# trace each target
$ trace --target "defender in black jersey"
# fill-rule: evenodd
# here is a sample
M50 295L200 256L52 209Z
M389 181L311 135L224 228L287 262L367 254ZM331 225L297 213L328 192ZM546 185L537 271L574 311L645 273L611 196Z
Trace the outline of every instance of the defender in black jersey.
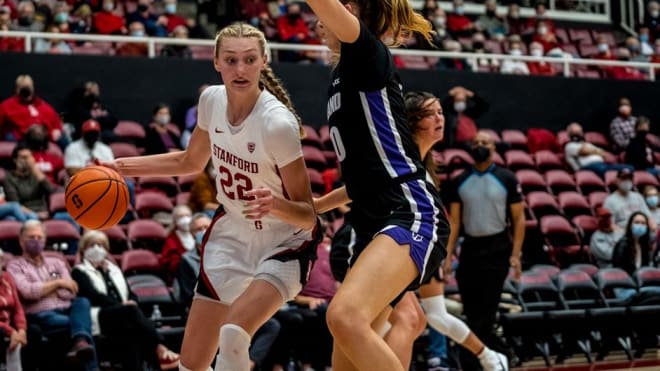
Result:
M425 35L430 35L430 26L421 16L413 11L407 0L343 0L344 6L335 0L306 0L320 19L327 45L340 56L334 71L327 107L331 138L341 165L342 177L345 183L345 194L338 198L341 203L351 200L351 221L357 236L352 267L328 308L327 321L336 343L332 369L355 368L362 370L394 370L403 371L404 367L393 352L371 327L377 319L400 293L428 279L439 266L444 257L449 228L435 187L426 181L426 172L405 120L401 85L395 71L392 57L382 40L390 36L396 43L406 31L417 31Z

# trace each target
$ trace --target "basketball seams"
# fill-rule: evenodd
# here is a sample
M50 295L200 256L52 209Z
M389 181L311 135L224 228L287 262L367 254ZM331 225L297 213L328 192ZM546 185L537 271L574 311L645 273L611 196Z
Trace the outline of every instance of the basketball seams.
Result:
M109 179L100 179L103 181L107 181L108 183L108 187L83 211L79 213L76 217L71 216L76 220L84 215L106 195L112 186L113 180Z
M113 207L111 212L104 222L99 226L94 229L99 229L103 227L108 225L108 222L112 220L117 208L117 203L119 196L119 182L114 181L116 188L115 195L115 199L113 205ZM111 186L112 188L112 184L111 182Z

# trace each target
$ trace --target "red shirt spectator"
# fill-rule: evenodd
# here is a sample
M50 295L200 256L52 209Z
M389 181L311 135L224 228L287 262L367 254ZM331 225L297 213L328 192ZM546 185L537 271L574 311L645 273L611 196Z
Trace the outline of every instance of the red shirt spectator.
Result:
M166 238L159 260L162 268L166 273L169 279L173 279L177 272L182 254L195 248L195 237L190 233L191 211L186 205L180 205L173 209L172 213L173 217L173 229Z
M473 23L467 16L460 14L450 13L447 17L447 29L452 33L464 33L473 29L474 27Z
M244 18L248 21L252 20L254 18L259 18L262 13L269 13L268 6L264 0L240 0L241 7Z
M172 33L175 28L182 25L185 26L187 25L186 19L176 14L164 14L168 21L167 24L167 31L168 33Z
M166 238L159 260L161 266L163 270L172 275L176 273L182 255L187 251L178 235L174 229Z
M287 14L280 16L277 20L277 27L281 40L292 42L303 42L310 38L310 32L300 14L300 6L295 3L290 3L287 9Z
M97 13L93 16L93 27L96 32L100 34L122 34L126 31L124 18L113 13L112 10L108 11L105 7L105 2L104 5L104 10Z
M0 103L0 127L6 139L21 140L25 134L28 128L34 124L40 124L45 125L48 130L53 141L59 140L62 133L62 121L54 108L42 99L34 95L34 90L32 80L28 75L21 75L17 80L17 94Z
M26 320L24 311L18 295L17 289L13 279L9 273L3 272L5 273L0 273L0 326L5 332L6 336L10 336L14 331L25 330L26 328Z
M4 7L5 6L9 8L10 15L11 19L16 19L18 16L18 12L15 4L10 0L0 0L0 7Z
M557 72L553 66L549 63L541 62L529 62L527 63L530 75L551 76L556 76Z

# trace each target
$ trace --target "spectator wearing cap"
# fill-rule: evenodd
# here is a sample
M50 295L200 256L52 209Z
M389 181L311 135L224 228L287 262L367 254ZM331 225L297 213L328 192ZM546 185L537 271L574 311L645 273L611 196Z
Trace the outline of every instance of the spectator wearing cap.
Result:
M508 354L508 348L494 333L496 318L504 282L511 267L518 278L521 271L521 252L525 231L524 204L519 183L512 172L493 163L495 144L493 139L487 132L479 131L472 141L471 153L476 165L456 177L451 186L450 195L450 217L451 231L447 245L447 257L443 269L445 273L444 278L452 275L451 257L456 247L460 231L464 234L456 276L469 328L490 348ZM471 358L461 362L465 369L476 369L476 359Z
M28 128L34 124L41 124L47 127L51 140L58 143L61 147L65 147L68 141L64 136L62 130L62 122L59 116L53 107L44 100L36 95L33 80L30 75L19 75L16 80L16 86L15 95L7 99L0 103L0 128L2 128L4 139L10 141L17 141L22 140Z
M589 170L594 172L603 178L606 172L610 170L618 171L624 169L634 170L631 165L623 164L612 164L605 162L606 151L586 141L584 135L583 128L579 123L573 122L566 127L567 134L570 140L564 147L566 161L574 171L581 170Z
M115 13L115 0L103 0L102 9L93 16L93 29L96 33L109 35L114 34L118 35L125 34L129 31L125 26L125 19Z
M612 214L608 209L601 207L596 210L596 215L598 222L598 228L593 234L590 241L590 253L597 266L601 268L608 268L612 266L612 255L615 245L623 236L623 229L612 223Z
M614 223L620 227L625 228L631 215L636 212L641 212L651 218L651 213L647 205L643 196L638 192L633 189L633 172L629 169L624 169L617 172L617 189L604 199L603 207L607 208L612 214ZM656 231L656 224L654 220L650 220L651 230Z
M635 125L635 136L630 141L625 153L625 157L626 163L630 164L637 170L642 170L647 171L656 176L660 174L659 170L655 168L655 159L653 151L647 141L647 136L650 130L650 120L646 117L640 116Z
M625 97L620 97L618 104L618 115L610 122L610 136L613 142L619 150L625 150L627 147L630 141L635 135L635 126L638 118L632 115L632 110L631 101Z
M71 176L83 168L94 163L95 160L106 162L114 160L114 156L110 147L100 141L101 125L95 120L90 119L84 122L82 126L82 137L69 145L65 150L64 165L68 174Z

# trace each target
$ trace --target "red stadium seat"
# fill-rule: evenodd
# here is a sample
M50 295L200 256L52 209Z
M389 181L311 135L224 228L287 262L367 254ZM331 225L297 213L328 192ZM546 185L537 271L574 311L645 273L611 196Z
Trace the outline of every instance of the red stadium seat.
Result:
M571 219L578 215L592 215L591 209L585 197L581 194L577 192L571 191L566 191L568 192L563 192L558 195L558 199L559 205L565 216Z
M116 225L103 230L102 232L105 233L108 238L110 246L110 252L113 254L120 254L128 249L128 241L127 236L124 230Z
M599 132L591 131L589 131L585 133L585 141L594 145L601 148L606 150L610 148L610 145L608 140L606 136L603 134Z
M532 211L537 220L546 215L551 215L560 214L560 209L559 205L555 199L552 195L546 192L532 192L527 195L527 203Z
M590 276L594 276L598 271L599 269L596 265L585 263L577 263L569 266L568 270L576 270L581 271L586 273Z
M153 191L165 193L169 197L174 197L179 191L178 185L174 178L169 176L147 176L138 178L138 186L140 192L148 190Z
M529 153L521 150L510 150L505 153L505 161L508 168L512 171L516 171L522 169L534 169L535 167L533 160Z
M52 142L48 142L48 147L46 152L51 154L55 156L61 160L63 160L64 155L62 151L58 145Z
M313 146L308 146L306 145L302 147L303 155L305 162L307 167L312 168L319 171L323 171L327 166L326 160L324 155L322 151L318 148Z
M589 30L583 29L569 29L568 32L572 42L579 44L593 44L593 41L592 36Z
M553 278L560 272L560 268L554 265L544 264L534 264L530 269L531 272L536 272L544 274L551 278Z
M115 158L128 157L139 156L140 152L135 145L130 143L115 142L108 144Z
M501 138L500 136L495 130L486 128L481 128L478 130L487 133L494 142L497 143L501 142Z
M548 191L547 185L543 177L535 170L526 169L522 169L515 173L524 194L527 194L533 191Z
M640 267L634 274L635 281L637 282L638 287L642 288L651 286L660 287L660 268L654 267Z
M541 172L544 173L549 170L558 169L564 169L565 167L562 162L558 155L548 150L541 150L533 154L537 169Z
M47 220L43 222L43 224L46 231L47 241L46 243L48 247L54 244L60 244L60 248L62 248L61 244L66 243L70 247L76 241L80 239L80 234L76 227L73 226L70 222L62 220Z
M588 195L588 200L589 204L593 211L594 211L600 207L601 207L604 202L605 198L609 195L607 192L601 191L595 191L597 192L593 192Z
M574 227L563 216L557 215L548 215L540 218L540 226L541 232L544 236L546 244L550 251L551 258L563 266L567 266L569 262L577 262L575 256L583 253L580 239Z
M190 197L190 192L182 192L178 194L177 194L175 199L175 203L177 206L180 205L187 205Z
M576 191L577 189L576 184L572 176L567 172L563 170L550 170L545 173L545 178L549 188L551 189L552 193L556 195L562 192L569 191Z
M469 167L474 164L474 159L465 150L459 149L447 149L441 154L444 159L444 164L448 172L451 172L456 169L464 169Z
M643 171L635 171L633 175L633 182L636 187L640 193L643 192L644 187L651 185L652 186L659 187L658 179L650 173L642 170Z
M135 208L139 217L144 219L152 217L155 212L171 212L174 207L171 200L165 195L163 193L150 191L145 191L136 195L135 200Z
M121 264L121 268L124 274L128 275L146 273L158 273L161 269L158 258L158 255L152 251L144 249L134 249L124 252L122 255Z
M515 149L526 150L528 149L527 142L527 137L522 131L518 130L508 129L502 130L502 141L510 144L511 148Z
M131 248L136 249L147 249L153 251L160 252L162 249L163 243L166 237L166 232L162 225L153 220L147 219L140 220L135 220L128 223L127 236Z
M597 218L591 215L579 215L572 218L572 223L578 227L582 240L586 244L590 243L591 237L598 227L598 222Z
M185 192L191 191L190 190L195 180L199 177L201 173L197 173L199 174L192 174L180 176L178 177L177 181L180 191Z
M22 250L18 241L18 236L22 223L17 221L0 221L0 248L6 253L8 252L15 255L22 255Z
M65 196L64 192L58 192L52 193L49 197L49 212L51 216L58 212L62 211L66 212L65 200Z
M323 146L326 150L333 150L333 145L330 136L329 131L329 127L328 125L324 125L319 128L319 138Z
M576 184L578 188L583 195L587 196L593 192L601 191L603 192L608 191L604 181L596 174L594 172L586 170L580 170L575 173L575 178Z
M607 170L605 174L605 183L609 191L613 191L616 190L617 186L617 171L613 170Z
M308 168L307 170L309 178L312 191L313 192L321 195L325 193L325 185L322 174L317 170L312 168Z
M1 185L4 181L6 176L6 172L4 168L0 167L0 183Z
M0 141L0 167L8 169L13 167L12 152L17 143L14 142Z
M596 79L600 79L601 77L601 72L597 70L576 70L576 76L582 78Z
M133 140L143 140L146 136L146 134L144 126L134 121L126 120L120 120L117 125L114 129L114 134L124 139Z
M570 140L570 139L566 130L560 130L557 134L557 141L559 145L560 148L564 148L565 144L567 144Z
M305 134L301 141L303 146L308 145L315 147L319 149L323 149L323 145L320 137L315 128L307 125L303 125L304 130Z

